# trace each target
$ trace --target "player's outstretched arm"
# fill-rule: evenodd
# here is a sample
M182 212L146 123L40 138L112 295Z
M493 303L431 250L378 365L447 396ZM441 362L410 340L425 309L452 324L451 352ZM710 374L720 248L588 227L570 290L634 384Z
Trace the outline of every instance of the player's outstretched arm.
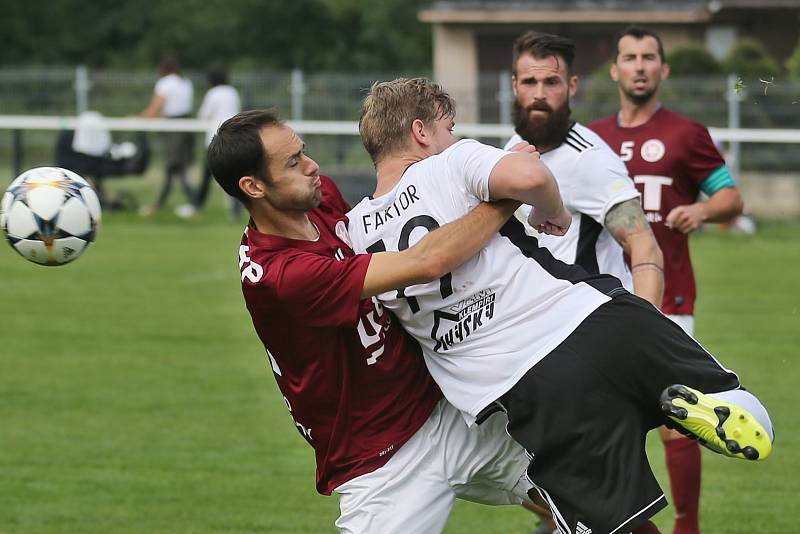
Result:
M737 188L733 187L727 187L717 191L707 200L677 207L671 210L666 219L667 225L676 230L686 234L696 230L705 222L728 222L742 213L743 207L743 200Z
M630 257L631 269L635 294L649 301L659 309L662 303L664 283L663 258L662 252L656 240L638 199L632 199L619 203L611 208L606 215L605 222L605 227L623 248L626 254Z
M440 278L477 254L498 231L520 205L518 201L502 200L503 201L481 203L468 214L431 232L410 248L400 252L381 252L373 254L365 278L361 296L365 298L391 290L404 288L412 285L431 282Z
M514 152L501 158L491 172L489 179L489 192L491 198L505 198L517 200L532 206L533 210L528 222L539 231L554 235L564 235L568 229L571 222L571 217L564 207L556 181L548 168L539 159L538 155L526 152Z

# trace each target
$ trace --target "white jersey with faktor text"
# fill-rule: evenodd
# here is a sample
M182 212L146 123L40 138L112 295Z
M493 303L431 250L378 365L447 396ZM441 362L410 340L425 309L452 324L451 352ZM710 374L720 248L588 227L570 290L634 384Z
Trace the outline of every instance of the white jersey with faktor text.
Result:
M625 287L632 291L633 287L632 278L621 246L605 228L605 219L609 209L622 202L637 198L639 194L622 161L597 134L582 125L574 123L560 146L541 155L541 159L549 168L558 182L565 207L572 216L572 224L564 237L545 235L538 236L539 244L549 249L555 257L567 263L577 264L590 273L609 273L620 279ZM526 227L526 231L535 235L536 231L527 224L527 218L531 210L530 206L522 205L516 214ZM506 143L506 150L521 141L521 137L516 134Z
M429 370L449 401L464 413L470 423L482 409L506 392L534 365L558 345L596 308L609 300L607 293L620 289L619 280L606 276L590 277L583 269L557 261L531 237L526 235L521 224L512 218L482 251L459 268L435 282L381 294L379 298L399 319L404 328L419 341ZM411 246L429 231L461 217L483 200L489 200L489 176L496 163L509 153L473 140L461 140L443 152L410 165L392 191L376 199L365 198L348 213L348 230L355 252L399 251Z

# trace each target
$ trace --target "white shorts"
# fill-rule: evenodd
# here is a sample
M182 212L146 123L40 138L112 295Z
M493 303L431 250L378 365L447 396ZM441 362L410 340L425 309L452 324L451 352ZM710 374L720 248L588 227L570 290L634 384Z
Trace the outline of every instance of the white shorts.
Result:
M340 497L341 514L335 523L340 532L348 534L426 534L443 532L456 497L483 504L517 504L528 499L527 491L533 487L526 474L530 459L526 451L506 433L507 418L503 412L493 414L481 425L468 427L457 409L442 399L424 424L410 440L404 444L386 464L377 470L349 480L334 490Z
M686 333L692 337L694 337L694 319L693 315L671 315L667 314L666 316L672 320L680 326Z

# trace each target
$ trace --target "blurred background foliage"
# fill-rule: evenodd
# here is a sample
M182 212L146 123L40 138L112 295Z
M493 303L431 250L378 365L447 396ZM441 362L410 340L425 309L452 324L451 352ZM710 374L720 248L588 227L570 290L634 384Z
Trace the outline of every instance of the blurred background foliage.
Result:
M0 0L0 31L6 44L0 48L0 66L63 65L83 64L93 68L152 68L163 54L177 54L185 67L200 69L218 60L239 69L258 68L354 71L369 69L429 69L431 64L431 27L417 22L416 14L429 0L293 0L289 2L265 2L258 0L95 0L91 1L61 0L57 2Z

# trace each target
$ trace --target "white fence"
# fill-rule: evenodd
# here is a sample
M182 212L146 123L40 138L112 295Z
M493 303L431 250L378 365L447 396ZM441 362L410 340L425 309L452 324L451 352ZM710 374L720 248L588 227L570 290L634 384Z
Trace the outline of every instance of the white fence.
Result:
M54 131L74 129L77 122L76 116L50 116L0 115L0 130L12 131L10 156L11 176L16 176L26 165L24 131ZM800 129L732 128L709 128L712 138L737 150L729 151L729 163L735 175L739 176L738 149L741 144L750 143L783 145L790 144L800 144ZM110 131L133 132L152 132L175 131L205 132L210 125L200 119L153 119L122 117L106 117L103 122ZM344 147L339 147L338 152L360 151L358 141L352 138L358 135L358 126L356 121L332 121L290 120L286 123L303 136L315 135L329 137L329 141L342 137L350 138ZM460 137L470 137L493 141L500 145L514 132L510 124L480 124L456 123L455 134ZM326 167L335 166L322 159ZM370 167L363 164L363 157L361 167ZM334 145L343 145L339 141Z
M736 175L739 171L800 172L800 152L789 147L783 130L800 127L800 80L742 80L731 77L680 78L672 77L664 84L661 96L668 107L713 128L716 139L725 143L730 165ZM307 135L319 133L324 137L312 139L316 155L326 163L364 166L365 159L360 156L360 144L352 135L355 129L347 122L357 119L362 98L372 82L402 75L430 75L426 73L266 71L231 72L231 83L239 89L244 109L276 107L284 118L298 121L298 130ZM110 117L123 117L141 111L149 101L156 78L156 72L47 67L18 69L0 68L0 116L24 115L61 117L76 115L88 108ZM478 91L457 86L445 88L453 94L470 96L457 99L460 113L456 120L460 134L496 139L507 135L513 99L509 72L480 72ZM571 105L575 119L586 122L614 113L618 108L617 88L605 73L581 77L579 90ZM0 138L0 166L5 166L3 148L17 142L26 146L26 154L43 153L53 141L45 132L39 135L13 134L7 144ZM207 85L202 72L187 72L194 82L197 105ZM203 129L199 124L133 126L145 130L192 128ZM468 119L481 125L460 125L458 121ZM743 133L730 133L743 128Z
M287 123L304 137L317 136L309 143L313 155L328 173L338 175L342 187L354 200L368 193L372 167L358 139L357 121L291 121ZM751 214L767 217L796 217L800 215L800 177L795 173L736 173ZM23 152L26 144L23 140L37 132L54 139L57 131L74 129L77 119L73 116L50 116L0 115L0 132L11 132L10 162L1 164L5 169L0 168L0 177L5 175L9 180L29 166L50 165L54 162L42 154L26 159ZM719 142L771 147L785 147L785 151L797 152L795 145L800 144L800 129L744 129L710 128L711 135ZM169 119L105 118L107 129L117 132L151 132L178 131L205 132L209 124L198 119ZM458 123L454 132L461 137L474 137L501 144L514 132L509 124L474 124ZM359 162L347 161L348 165L336 165L337 158L330 155L339 152L343 155L338 162L346 161L348 152L360 154ZM318 153L325 150L321 146L330 148L327 155ZM198 143L202 140L203 135L198 135Z
M167 119L117 118L105 117L104 124L111 131L147 131L151 132L174 131L205 132L211 125L205 121L197 119ZM764 143L800 143L800 129L732 128L719 128L709 127L710 135L719 142ZM70 116L44 116L6 115L0 117L0 129L13 130L53 130L74 129L78 117ZM354 121L336 121L290 120L286 123L301 135L358 135L358 123ZM455 128L455 134L460 137L481 138L508 138L514 133L511 124L480 124L458 123Z

